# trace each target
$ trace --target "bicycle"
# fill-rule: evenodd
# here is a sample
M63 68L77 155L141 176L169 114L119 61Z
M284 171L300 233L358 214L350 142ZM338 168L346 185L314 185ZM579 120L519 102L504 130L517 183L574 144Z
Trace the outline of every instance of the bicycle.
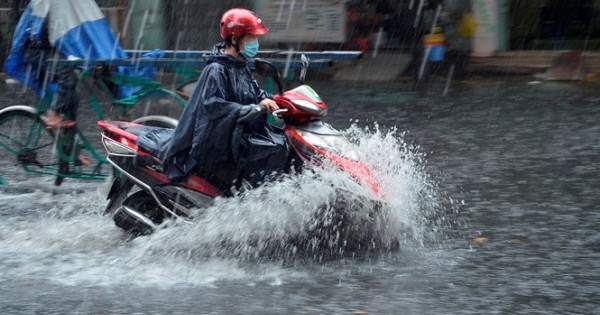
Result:
M78 122L75 127L53 131L46 128L43 117L52 102L53 90L46 86L44 95L35 107L24 105L13 105L0 110L0 145L13 159L2 158L2 161L14 161L27 173L55 176L55 185L60 185L65 178L92 180L103 180L113 175L113 171L104 156L99 154L94 145L85 134L82 124ZM115 66L130 65L137 62L136 66L153 65L160 65L159 60L145 60L144 65L134 60L50 60L58 66L76 66L76 74L80 91L84 88L84 93L79 93L91 104L96 117L96 121L109 118L103 110L100 101L101 95L112 99L110 113L117 114L117 118L149 125L168 127L175 127L178 121L172 116L179 117L178 113L167 116L157 113L157 107L179 107L181 112L186 102L178 92L165 88L158 82L134 75L119 74L112 71ZM137 91L127 97L117 98L115 92L118 86L138 87ZM89 166L81 157L85 153L91 156ZM143 111L133 111L146 104ZM103 93L98 95L98 90Z

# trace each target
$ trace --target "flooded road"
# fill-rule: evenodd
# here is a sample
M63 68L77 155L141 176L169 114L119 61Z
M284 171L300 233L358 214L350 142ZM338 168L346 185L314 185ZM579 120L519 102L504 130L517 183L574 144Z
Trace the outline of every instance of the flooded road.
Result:
M599 198L600 144L600 94L597 83L526 82L492 79L456 84L447 97L443 97L444 83L428 82L421 91L412 92L408 83L362 84L317 81L311 85L329 105L328 123L346 132L359 144L359 155L373 167L385 187L394 221L387 233L398 237L399 249L388 249L375 253L358 252L327 259L318 254L303 255L286 252L263 256L243 244L256 237L272 241L284 233L294 233L298 216L310 210L312 199L327 188L305 178L291 180L298 190L292 192L288 186L273 186L246 199L224 200L209 216L193 225L180 226L130 241L102 213L109 183L67 181L59 188L52 187L53 180L31 176L10 180L16 170L2 163L7 184L0 187L0 314L53 314L72 313L95 314L325 314L594 314L600 307L600 222ZM5 90L0 109L17 95ZM224 245L223 235L235 245Z

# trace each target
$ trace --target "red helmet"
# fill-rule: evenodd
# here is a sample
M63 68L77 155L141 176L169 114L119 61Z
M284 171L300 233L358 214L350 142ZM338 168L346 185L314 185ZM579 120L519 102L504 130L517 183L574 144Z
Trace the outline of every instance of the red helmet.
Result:
M262 35L268 33L268 29L262 24L262 20L253 12L246 9L239 8L235 8L229 10L223 14L220 24L220 34L223 39L227 39L229 36L233 35L239 38L243 37L245 34Z

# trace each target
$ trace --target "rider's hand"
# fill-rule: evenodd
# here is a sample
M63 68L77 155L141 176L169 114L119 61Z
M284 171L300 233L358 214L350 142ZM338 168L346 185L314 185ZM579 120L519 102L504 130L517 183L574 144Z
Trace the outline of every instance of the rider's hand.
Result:
M268 112L272 112L279 109L279 107L274 100L268 98L264 98L260 103Z

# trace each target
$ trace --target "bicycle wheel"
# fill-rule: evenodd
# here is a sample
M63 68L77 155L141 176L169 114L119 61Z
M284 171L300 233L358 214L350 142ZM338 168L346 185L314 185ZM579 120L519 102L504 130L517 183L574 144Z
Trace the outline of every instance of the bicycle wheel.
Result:
M170 117L154 115L150 116L146 116L138 118L132 121L132 122L137 123L148 126L167 128L171 128L173 129L177 127L178 122L177 120Z
M179 97L161 90L156 91L148 94L140 98L138 102L128 113L131 120L147 116L165 116L177 119L179 118L185 105Z
M13 106L0 111L0 146L5 149L4 152L8 152L14 158L3 158L0 162L9 169L16 164L20 164L27 169L29 168L35 172L52 173L51 169L55 170L58 165L54 148L55 137L54 133L48 130L33 108L25 106Z
M181 92L187 95L191 96L193 92L196 87L197 83L197 79L191 79L193 80L189 80L181 84L177 87L177 91Z

